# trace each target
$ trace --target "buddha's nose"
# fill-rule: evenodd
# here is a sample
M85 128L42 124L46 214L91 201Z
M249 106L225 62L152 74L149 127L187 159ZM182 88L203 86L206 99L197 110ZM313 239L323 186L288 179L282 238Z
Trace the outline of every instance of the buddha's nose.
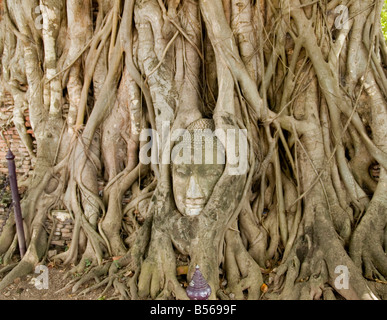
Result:
M199 199L204 198L204 195L201 189L194 176L192 176L190 177L189 186L187 192L187 198L190 199Z

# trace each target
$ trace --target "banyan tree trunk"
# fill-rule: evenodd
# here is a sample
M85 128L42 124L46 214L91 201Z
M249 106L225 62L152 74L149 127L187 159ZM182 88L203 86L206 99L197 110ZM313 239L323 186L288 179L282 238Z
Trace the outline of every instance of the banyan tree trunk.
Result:
M73 267L68 274L83 274L71 289L85 294L98 287L115 288L121 298L188 299L183 283L190 280L197 264L212 290L211 299L371 299L385 299L387 291L387 99L387 50L380 23L383 0L336 1L274 0L30 0L5 0L2 4L1 27L1 82L14 99L14 124L36 164L29 179L22 205L28 251L15 266L11 258L18 258L14 217L10 216L0 236L0 252L4 266L0 290L46 261L50 235L43 226L55 208L69 211L74 223L72 241L67 251L50 258ZM212 132L240 132L233 150L229 138L211 137L225 149L225 164L197 164L181 167L173 162L173 148L180 145L174 134L186 128L191 134L194 129L208 129ZM35 138L27 134L22 112L27 106ZM200 209L187 209L184 197L201 199ZM177 275L177 267L188 266L188 275ZM235 170L243 161L245 170ZM83 284L98 280L86 289Z

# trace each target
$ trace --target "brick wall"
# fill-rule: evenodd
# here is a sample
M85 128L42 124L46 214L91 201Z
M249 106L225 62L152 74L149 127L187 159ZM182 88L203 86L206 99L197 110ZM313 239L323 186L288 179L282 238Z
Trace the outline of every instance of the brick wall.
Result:
M10 145L11 149L15 156L15 162L18 181L23 181L30 173L33 166L28 152L20 138L12 120L13 116L13 100L10 94L5 94L0 102L0 131L3 132L4 137ZM11 197L9 187L4 188L6 178L8 175L8 171L7 160L5 159L8 149L6 141L0 136L0 228L5 222L8 210L7 209L11 202ZM33 138L33 133L29 122L28 113L26 113L26 125L29 133ZM23 192L20 187L20 192Z
M5 138L8 142L15 157L15 162L18 181L22 181L30 175L33 165L31 158L20 137L12 121L13 115L13 102L12 98L9 94L5 94L0 105L0 129L3 133ZM51 244L50 248L55 250L50 251L50 255L64 250L69 247L72 239L73 223L70 215L62 211L58 210L52 212L52 219L47 219L45 226L48 232L52 234ZM9 187L4 188L4 184L8 171L7 161L5 158L8 148L7 144L0 135L0 234L10 212L13 212L13 209L9 210L9 206L11 202L11 197ZM34 137L29 121L28 112L25 113L27 133ZM55 228L53 231L53 221L55 221ZM19 193L23 192L22 188L19 188Z
M28 175L32 168L31 159L28 152L20 138L18 133L12 122L13 110L13 102L12 97L8 94L6 94L3 102L0 106L0 129L4 134L5 139L9 142L11 149L15 156L15 160L17 175L19 179L23 179ZM8 173L7 161L5 158L8 148L6 143L0 136L0 175L7 175ZM29 120L28 114L26 111L26 120L27 132L33 136L33 134Z
M58 251L60 251L67 247L68 248L70 246L72 238L72 234L74 226L71 216L68 212L61 210L54 210L51 212L52 220L47 219L45 226L47 227L48 232L52 233L51 248L55 248ZM55 223L55 228L53 231L53 220Z

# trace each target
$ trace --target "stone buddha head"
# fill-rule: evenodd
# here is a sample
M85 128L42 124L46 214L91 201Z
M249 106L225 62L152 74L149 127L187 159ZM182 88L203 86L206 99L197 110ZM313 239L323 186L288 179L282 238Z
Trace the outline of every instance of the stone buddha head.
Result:
M199 119L188 126L182 138L175 147L180 151L180 161L172 155L172 178L174 198L177 208L181 214L188 216L196 216L200 214L207 203L213 191L215 186L222 175L225 167L225 153L223 145L214 134L215 125L212 119ZM185 154L181 157L182 153Z

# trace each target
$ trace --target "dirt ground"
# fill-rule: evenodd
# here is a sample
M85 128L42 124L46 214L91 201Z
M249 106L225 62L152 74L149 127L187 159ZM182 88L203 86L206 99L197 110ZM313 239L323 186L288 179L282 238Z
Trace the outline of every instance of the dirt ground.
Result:
M0 300L111 300L114 296L114 289L109 289L101 298L101 295L105 287L103 287L88 294L86 296L77 294L89 285L86 284L77 292L73 294L70 287L63 290L72 278L62 279L68 270L57 266L48 266L48 289L43 288L39 290L36 285L36 279L40 274L32 274L15 280L13 284L9 285L6 289L0 292ZM96 283L94 282L89 284L90 286Z

